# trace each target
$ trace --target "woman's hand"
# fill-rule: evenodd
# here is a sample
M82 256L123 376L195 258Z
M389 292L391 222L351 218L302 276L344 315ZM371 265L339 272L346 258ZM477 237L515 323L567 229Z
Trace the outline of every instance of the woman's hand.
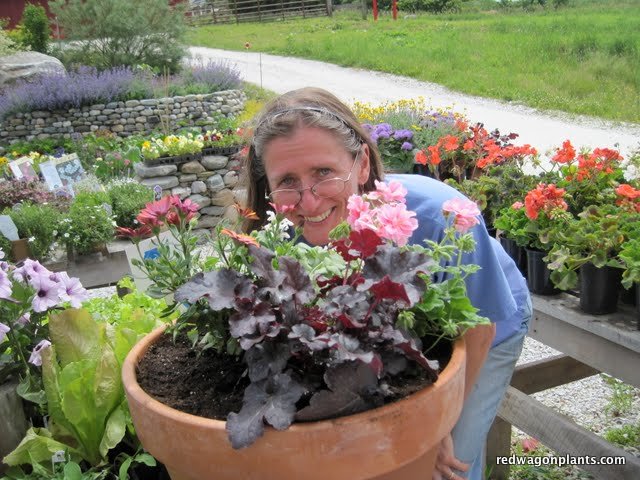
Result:
M454 472L454 469L459 471L466 472L470 466L455 458L452 437L449 433L442 441L439 447L438 455L436 460L436 464L433 473L432 480L463 480L467 477L461 477Z

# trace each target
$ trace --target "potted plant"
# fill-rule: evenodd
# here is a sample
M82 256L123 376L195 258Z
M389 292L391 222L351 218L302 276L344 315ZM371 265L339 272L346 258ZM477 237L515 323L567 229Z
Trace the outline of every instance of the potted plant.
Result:
M47 314L51 310L69 303L76 308L86 297L86 292L77 278L71 278L64 272L53 273L36 261L29 259L16 266L4 261L4 252L0 249L0 387L3 397L7 402L4 406L13 405L13 410L5 411L6 415L0 419L3 435L7 431L7 437L3 441L3 447L8 449L0 452L2 456L14 448L26 430L26 418L39 424L40 410L46 402L40 369L41 361L41 351L49 346Z
M424 355L443 337L455 337L463 330L488 321L478 316L465 294L464 279L473 269L457 266L462 252L473 248L472 236L463 232L478 221L475 217L462 219L463 213L450 213L451 226L441 244L429 241L427 247L404 245L416 222L392 187L380 183L379 190L350 200L350 223L334 230L333 248L312 247L298 242L282 212L270 213L269 221L262 231L246 236L220 226L214 236L214 256L205 262L205 269L176 290L175 299L185 310L171 330L175 336L186 332L191 345L209 352L206 364L226 358L225 375L213 375L236 394L240 412L225 412L227 421L207 419L183 413L158 401L144 391L158 375L149 373L147 359L163 353L167 338L157 331L132 350L122 370L133 422L145 448L166 465L173 479L210 478L215 470L216 478L246 478L268 464L270 477L311 477L370 478L388 474L390 478L415 478L429 476L435 462L436 446L457 420L462 400L462 343L456 341L449 364L438 380L438 365ZM155 222L186 215L177 203L165 212L156 209ZM392 228L381 213L392 207L403 220L405 229ZM444 283L433 284L431 274L444 268L450 276ZM392 403L388 400L405 396L397 388L408 383L416 393ZM174 223L168 229L184 229L184 222ZM222 395L223 385L207 387ZM170 432L170 438L161 438L160 431ZM422 387L436 380L430 388Z
M612 313L616 311L622 271L622 265L618 257L622 247L629 239L625 233L626 227L640 221L640 214L626 211L615 205L589 207L576 218L569 217L550 232L553 244L548 256L548 266L552 270L551 279L557 287L563 290L574 288L578 283L578 276L576 272L579 268L580 306L586 313L595 314Z
M509 207L504 208L496 219L495 226L509 238L515 241L517 245L525 248L527 259L527 278L528 286L531 292L542 295L551 295L559 292L550 280L551 273L543 259L551 247L548 232L563 218L568 207L567 203L564 199L565 191L552 184L539 183L537 187L529 191L526 195L523 202L516 202Z
M50 344L40 351L42 378L47 403L43 413L49 417L45 426L32 425L16 448L3 458L4 463L10 466L7 478L35 478L23 473L29 468L39 478L99 478L104 479L127 478L138 480L142 478L162 478L159 471L149 469L157 463L149 454L143 453L133 430L120 378L121 365L130 348L141 338L162 323L159 319L162 312L167 306L163 300L156 300L136 290L131 280L123 281L121 286L130 288L130 293L123 297L98 297L82 302L82 308L50 313L47 325Z
M408 173L413 170L414 162L414 147L412 141L413 135L413 131L409 129L395 129L388 123L381 123L374 126L367 124L363 125L369 133L372 140L376 142L385 168L385 171L389 173Z
M145 163L149 165L166 164L178 164L201 159L203 144L202 136L191 133L186 133L179 135L169 135L148 140L143 141L140 148Z
M228 156L236 153L243 147L243 130L239 128L234 129L230 128L225 131L221 131L216 129L206 131L202 136L204 145L202 151L202 155L223 155Z

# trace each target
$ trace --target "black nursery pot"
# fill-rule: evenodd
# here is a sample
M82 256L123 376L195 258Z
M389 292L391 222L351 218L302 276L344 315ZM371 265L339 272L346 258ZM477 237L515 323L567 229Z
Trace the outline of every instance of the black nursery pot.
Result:
M540 295L554 295L560 293L560 290L554 286L550 278L550 274L551 272L543 259L547 254L547 252L526 248L527 264L527 282L530 292Z
M500 242L502 246L506 252L514 261L517 267L522 274L526 278L527 276L527 256L526 252L524 248L519 246L514 240L504 237L500 237Z
M607 266L601 267L596 267L591 263L586 263L580 269L580 307L586 313L594 315L599 315L613 313L617 310L618 297L619 293L622 271L623 270Z
M435 178L435 176L430 170L428 165L424 165L416 163L415 163L413 167L412 173L415 174L424 176L432 178Z

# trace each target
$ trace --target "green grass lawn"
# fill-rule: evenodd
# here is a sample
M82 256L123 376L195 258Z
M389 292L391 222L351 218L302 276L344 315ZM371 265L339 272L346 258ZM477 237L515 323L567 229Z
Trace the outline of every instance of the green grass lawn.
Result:
M616 120L640 123L640 0L603 0L598 2L574 0L572 7L556 10L550 8L527 13L520 9L492 10L440 15L420 15L404 19L401 11L397 22L385 14L375 23L371 17L364 21L358 12L336 12L333 17L293 20L279 22L199 27L188 30L188 44L241 51L249 41L252 50L325 61L342 65L378 70L438 83L460 92L518 102L542 109L552 109Z

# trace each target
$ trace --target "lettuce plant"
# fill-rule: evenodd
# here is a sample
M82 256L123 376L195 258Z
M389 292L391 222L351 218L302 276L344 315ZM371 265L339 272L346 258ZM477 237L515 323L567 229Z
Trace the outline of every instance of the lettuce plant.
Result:
M133 445L132 453L119 460L120 478L127 479L126 472L133 462L156 464L152 457L135 453L138 442L134 435L121 380L121 366L128 352L139 339L161 324L159 319L166 306L164 300L155 300L135 290L124 297L96 298L85 302L82 309L67 310L49 317L50 346L42 351L42 368L49 418L49 428L31 428L18 447L3 460L9 465L31 464L34 472L40 472L46 478L54 478L56 467L51 465L51 457L62 452L65 463L64 470L77 471L85 461L99 477L83 472L88 476L79 478L102 478L110 467L108 457L109 451L123 442L127 445ZM134 287L129 281L125 286Z
M245 389L242 410L227 417L227 432L234 448L247 447L262 435L265 422L278 429L285 429L295 420L316 420L354 413L382 405L388 392L386 379L408 370L424 370L423 376L432 381L437 378L438 364L423 354L433 345L421 343L426 334L434 334L437 338L454 337L466 329L489 321L479 315L466 296L464 279L478 267L461 265L461 254L474 248L473 237L466 231L478 223L479 211L474 203L455 199L442 206L450 224L442 241L410 246L406 244L417 224L415 213L406 210L404 189L398 182L379 183L376 191L349 199L349 221L332 232L333 243L328 247L311 247L298 242L284 214L289 207L279 206L263 230L249 235L239 234L222 226L217 229L213 246L214 256L204 264L209 270L198 273L175 291L175 301L187 308L172 329L195 333L194 344L204 348L216 348L220 353L238 356L246 363L250 385ZM433 274L446 271L445 281L434 285ZM255 213L241 210L242 216L251 217Z

